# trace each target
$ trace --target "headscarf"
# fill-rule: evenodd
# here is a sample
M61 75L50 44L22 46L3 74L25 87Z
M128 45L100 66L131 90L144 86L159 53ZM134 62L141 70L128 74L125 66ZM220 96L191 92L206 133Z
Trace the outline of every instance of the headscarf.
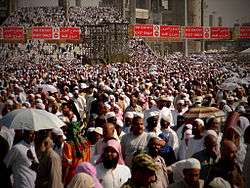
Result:
M114 139L110 139L112 140L108 140L106 144L105 143L102 149L102 153L100 157L97 161L96 164L98 164L102 162L102 156L104 152L104 149L108 147L111 147L115 149L119 156L118 164L122 164L121 165L125 164L122 156L121 147L120 143L116 140Z
M68 188L94 188L95 184L92 177L89 175L85 173L79 173L75 175L70 182L67 187Z
M95 184L94 188L102 188L102 186L96 176L96 169L91 163L87 162L83 162L79 164L76 168L76 172L79 173L86 173L92 177L95 183Z

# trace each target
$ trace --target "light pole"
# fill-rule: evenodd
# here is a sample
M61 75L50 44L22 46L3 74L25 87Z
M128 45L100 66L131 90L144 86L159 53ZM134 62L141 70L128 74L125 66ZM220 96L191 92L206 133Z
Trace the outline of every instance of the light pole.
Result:
M188 26L188 11L187 8L188 10L187 4L187 0L185 0L185 26ZM187 57L189 52L188 51L188 40L189 39L185 38L185 56Z

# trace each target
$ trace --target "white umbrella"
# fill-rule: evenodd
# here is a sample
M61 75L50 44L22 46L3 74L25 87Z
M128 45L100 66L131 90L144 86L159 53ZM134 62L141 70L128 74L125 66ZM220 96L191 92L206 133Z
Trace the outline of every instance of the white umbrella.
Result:
M57 88L55 86L48 84L42 84L44 85L40 85L39 88L42 88L42 91L45 92L49 92L53 93L58 92Z
M18 129L32 130L36 131L46 129L60 128L66 124L62 121L55 115L44 110L34 109L19 109L10 112L7 114L1 119L0 120L0 124L5 126L9 128Z

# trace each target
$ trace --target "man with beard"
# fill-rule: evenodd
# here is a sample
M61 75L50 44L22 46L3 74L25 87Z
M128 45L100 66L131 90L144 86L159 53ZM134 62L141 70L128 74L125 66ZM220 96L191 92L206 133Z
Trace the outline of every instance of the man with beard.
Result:
M190 138L188 145L186 156L188 158L192 156L194 154L203 150L204 148L204 121L198 118L194 120L192 130L192 135L193 133L194 137Z
M200 170L201 168L200 163L197 159L191 158L190 158L184 162L184 167L183 171L184 179L178 182L174 183L169 186L169 188L203 188L204 186L204 181L199 179L200 175Z
M200 161L201 165L201 171L200 173L201 179L206 180L213 165L217 162L219 158L218 139L218 138L213 135L209 134L204 139L204 143L205 149L193 155L192 157L197 159Z
M120 188L131 176L130 169L125 165L124 164L121 153L121 146L119 142L114 139L110 139L112 140L108 140L106 146L103 150L103 152L100 158L97 162L96 171L97 169L97 177L104 188Z
M148 144L148 154L152 157L155 162L155 164L159 166L159 169L155 171L156 175L156 177L157 181L152 184L152 188L165 188L167 187L169 182L168 181L167 168L164 159L159 155L162 144L160 139L156 137L152 137L154 138L151 138Z
M146 121L147 121L147 127L146 127L149 134L151 134L153 136L157 136L161 133L158 129L157 131L157 127L159 116L159 112L157 111L153 111L155 112L151 112L150 111L149 116Z
M232 187L244 188L245 187L244 182L239 166L235 163L237 148L235 144L231 141L227 140L225 140L222 142L221 149L221 159L215 164L210 173L208 179L208 183L214 179L216 177L220 177L227 181L231 184Z

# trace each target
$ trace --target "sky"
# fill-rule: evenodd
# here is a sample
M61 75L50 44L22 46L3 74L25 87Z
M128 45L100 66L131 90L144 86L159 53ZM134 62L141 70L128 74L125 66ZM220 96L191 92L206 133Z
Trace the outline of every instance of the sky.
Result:
M250 23L250 0L206 0L207 2L208 7L207 8L207 15L212 14L217 18L220 16L222 16L223 22L223 26L229 26L229 27L233 26L237 19L239 23L246 22Z

